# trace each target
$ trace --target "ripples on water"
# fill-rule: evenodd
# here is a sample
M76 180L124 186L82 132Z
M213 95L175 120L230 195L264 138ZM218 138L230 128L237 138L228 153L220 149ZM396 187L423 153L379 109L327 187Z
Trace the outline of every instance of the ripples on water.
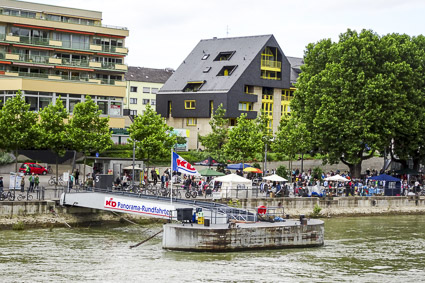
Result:
M425 216L403 216L395 217L338 218L326 220L325 246L320 248L238 252L234 253L196 253L162 251L160 236L134 249L128 247L159 231L162 226L151 226L152 230L146 231L146 227L95 228L66 229L64 228L17 231L0 231L0 282L149 282L333 282L420 282L425 280Z

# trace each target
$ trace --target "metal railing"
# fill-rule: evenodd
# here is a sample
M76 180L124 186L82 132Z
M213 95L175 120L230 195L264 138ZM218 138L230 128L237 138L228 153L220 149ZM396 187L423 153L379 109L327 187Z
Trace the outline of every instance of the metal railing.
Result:
M81 25L98 26L107 28L125 30L129 30L125 27L123 27L108 25L102 24L98 22L92 21L86 21L81 23L74 20L78 18L67 18L69 19L65 20L62 18L57 20L49 17L45 15L41 16L36 15L32 14L11 14L1 9L0 14L10 16L22 17L27 18L31 18L41 20L51 21L56 22L61 22L75 24Z
M282 63L279 61L267 60L263 60L262 58L261 63L261 67L272 68L277 69L281 69L281 67Z

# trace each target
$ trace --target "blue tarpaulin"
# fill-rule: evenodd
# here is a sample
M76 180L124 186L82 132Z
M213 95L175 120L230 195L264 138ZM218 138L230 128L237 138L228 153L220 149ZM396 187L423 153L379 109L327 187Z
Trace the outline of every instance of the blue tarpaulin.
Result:
M239 164L228 164L227 169L236 170L243 170L245 168L252 167L251 165L247 164L237 163Z
M382 174L378 176L374 176L367 178L370 180L382 181L393 182L400 182L400 179L396 178L386 174Z

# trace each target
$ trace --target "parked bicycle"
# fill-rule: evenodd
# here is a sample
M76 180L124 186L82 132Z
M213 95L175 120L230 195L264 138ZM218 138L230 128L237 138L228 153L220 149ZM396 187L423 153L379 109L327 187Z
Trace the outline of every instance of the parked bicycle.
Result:
M182 197L181 193L179 189L175 188L174 190L173 188L172 195L175 198L182 198ZM170 193L170 189L167 194L168 197L170 197L171 191Z
M10 201L14 201L15 199L15 193L10 191L6 192L8 193L4 192L1 192L0 197L0 201L6 200L6 199Z
M27 199L29 201L33 199L33 196L32 195L27 193L28 194L20 194L17 196L17 200L20 201Z
M59 176L58 180L60 181L56 182L56 178L55 176L51 176L49 180L48 179L48 183L51 187L52 186L56 184L60 186L63 186L64 185L64 181L63 181L61 176Z

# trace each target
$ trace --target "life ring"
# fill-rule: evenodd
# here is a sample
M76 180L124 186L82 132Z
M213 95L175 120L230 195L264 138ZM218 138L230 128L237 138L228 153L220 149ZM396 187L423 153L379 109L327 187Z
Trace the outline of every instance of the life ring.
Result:
M260 214L266 214L267 212L267 207L263 205L259 206L257 208L257 213Z

